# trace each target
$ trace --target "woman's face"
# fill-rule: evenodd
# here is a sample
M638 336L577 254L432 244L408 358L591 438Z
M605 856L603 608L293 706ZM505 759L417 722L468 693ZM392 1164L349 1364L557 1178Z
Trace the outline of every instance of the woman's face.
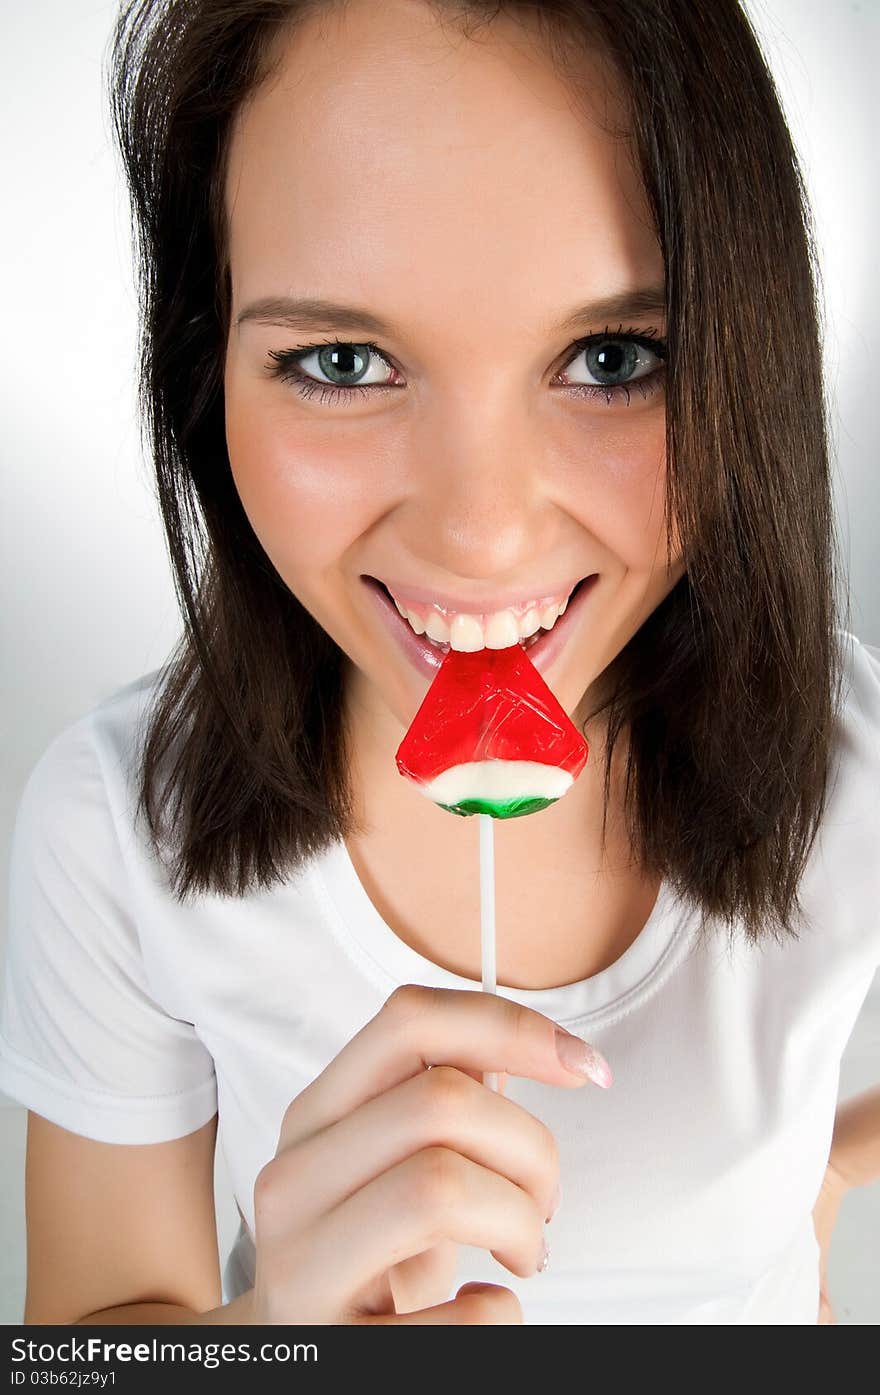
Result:
M596 120L575 109L548 56L506 17L473 42L443 28L421 3L354 1L308 20L290 40L282 70L241 112L233 136L226 184L233 304L225 370L226 430L233 476L252 527L282 579L352 661L350 677L360 705L408 727L431 682L386 624L364 575L478 612L565 592L577 579L598 574L543 675L569 714L590 696L601 674L684 573L677 550L667 571L664 522L665 416L662 358L620 334L666 335L663 310L592 313L564 325L580 306L663 285L664 265L629 144L600 128L622 119L611 80L598 60L584 67L583 91ZM307 298L360 307L385 327L344 319L282 317L280 306L240 319L257 302ZM299 358L305 384L281 380L273 356L319 345ZM577 338L618 336L610 347L577 348Z

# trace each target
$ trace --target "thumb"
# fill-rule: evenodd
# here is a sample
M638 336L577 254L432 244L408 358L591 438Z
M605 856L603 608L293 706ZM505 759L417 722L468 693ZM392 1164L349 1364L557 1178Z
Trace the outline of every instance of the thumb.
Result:
M510 1325L523 1324L521 1302L511 1290L499 1285L479 1282L467 1282L459 1288L455 1298L439 1305L404 1314L372 1316L360 1319L358 1325Z

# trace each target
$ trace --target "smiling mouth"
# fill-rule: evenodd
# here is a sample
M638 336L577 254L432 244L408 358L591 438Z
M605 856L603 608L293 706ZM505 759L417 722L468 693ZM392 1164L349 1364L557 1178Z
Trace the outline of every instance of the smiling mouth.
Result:
M532 635L525 638L520 638L517 642L523 650L527 651L551 633L564 617L559 617L550 631L541 627ZM449 652L452 646L449 642L442 642L431 638L426 632L417 637L427 643L444 655ZM571 604L587 581L591 580L594 573L579 580L569 595L567 605ZM385 584L375 577L365 578L381 589L396 610L396 602ZM414 635L415 632L404 617L400 617L402 621Z

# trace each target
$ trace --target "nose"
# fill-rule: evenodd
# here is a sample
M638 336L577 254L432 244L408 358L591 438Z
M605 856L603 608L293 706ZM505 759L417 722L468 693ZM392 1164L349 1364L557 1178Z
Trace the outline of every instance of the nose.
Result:
M473 579L520 576L534 568L534 555L554 555L560 515L549 494L543 471L543 452L536 433L523 424L522 417L486 411L463 412L432 429L419 429L419 439L412 442L413 470L407 508L413 555L435 560L437 570L450 576Z

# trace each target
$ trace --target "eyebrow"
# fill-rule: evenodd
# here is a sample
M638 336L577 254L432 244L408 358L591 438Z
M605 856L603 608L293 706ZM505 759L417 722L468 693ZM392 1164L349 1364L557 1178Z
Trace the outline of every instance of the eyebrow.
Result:
M302 330L334 329L397 336L399 332L394 326L363 307L313 297L299 298L266 296L248 305L237 317L237 326L250 322ZM621 292L580 305L549 330L550 334L572 330L586 322L592 323L666 312L665 287L652 286Z

